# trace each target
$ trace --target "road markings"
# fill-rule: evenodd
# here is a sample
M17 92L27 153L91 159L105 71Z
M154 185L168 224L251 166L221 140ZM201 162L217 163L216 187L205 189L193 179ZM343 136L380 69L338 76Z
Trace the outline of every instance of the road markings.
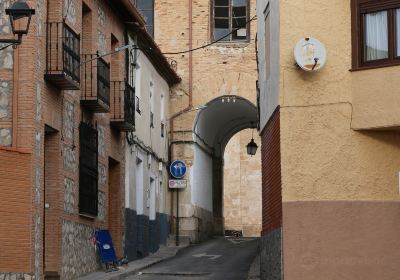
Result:
M192 255L192 256L197 258L201 258L203 257L208 258L212 260L215 260L221 257L223 255L207 255L207 253L204 253L200 254Z

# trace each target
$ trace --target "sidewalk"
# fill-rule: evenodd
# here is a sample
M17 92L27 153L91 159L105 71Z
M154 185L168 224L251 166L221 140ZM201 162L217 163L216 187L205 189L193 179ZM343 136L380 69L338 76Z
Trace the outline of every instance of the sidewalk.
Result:
M83 277L77 278L79 280L119 280L135 274L146 268L173 257L182 249L188 247L184 245L182 246L174 246L168 247L164 246L160 248L157 252L142 259L137 260L130 262L127 266L122 268L118 271L109 272L99 271L91 273Z

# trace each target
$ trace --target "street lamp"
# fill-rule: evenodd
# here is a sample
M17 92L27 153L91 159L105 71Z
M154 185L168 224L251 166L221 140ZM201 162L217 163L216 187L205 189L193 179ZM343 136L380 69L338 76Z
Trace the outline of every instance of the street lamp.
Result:
M258 147L256 143L255 144L253 137L250 142L247 145L247 151L248 155L252 155L251 156L255 155Z
M26 35L28 32L31 20L31 16L35 14L35 10L30 8L26 2L22 0L18 0L18 1L12 4L11 7L5 10L6 14L9 15L13 35L17 35L17 39L0 39L0 43L10 44L0 49L1 50L11 45L17 45L21 44L22 40L22 35Z
M257 145L254 141L253 135L254 129L252 132L252 137L251 141L247 144L247 154L251 156L254 156L256 153L258 147Z

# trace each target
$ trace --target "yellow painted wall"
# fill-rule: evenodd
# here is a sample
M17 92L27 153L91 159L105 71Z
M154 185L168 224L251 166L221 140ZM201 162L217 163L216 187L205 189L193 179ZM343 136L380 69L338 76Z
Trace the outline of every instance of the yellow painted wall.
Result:
M400 114L395 115L399 108L398 67L351 72L351 22L350 1L335 0L329 1L307 0L280 0L280 53L281 67L280 84L282 168L283 200L340 200L344 199L387 200L399 200L400 142L400 133L396 131L356 131L352 129L398 125L400 118ZM293 50L296 42L304 37L315 37L326 45L327 53L327 64L319 73L307 73L294 66Z

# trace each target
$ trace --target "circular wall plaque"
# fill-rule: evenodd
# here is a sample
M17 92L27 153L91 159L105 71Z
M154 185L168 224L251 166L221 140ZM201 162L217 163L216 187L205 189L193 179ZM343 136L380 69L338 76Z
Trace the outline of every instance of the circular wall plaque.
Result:
M299 41L296 45L294 50L294 54L295 60L298 66L303 70L311 72L320 70L324 66L326 62L326 51L325 47L321 42L316 39L312 38L304 38Z

